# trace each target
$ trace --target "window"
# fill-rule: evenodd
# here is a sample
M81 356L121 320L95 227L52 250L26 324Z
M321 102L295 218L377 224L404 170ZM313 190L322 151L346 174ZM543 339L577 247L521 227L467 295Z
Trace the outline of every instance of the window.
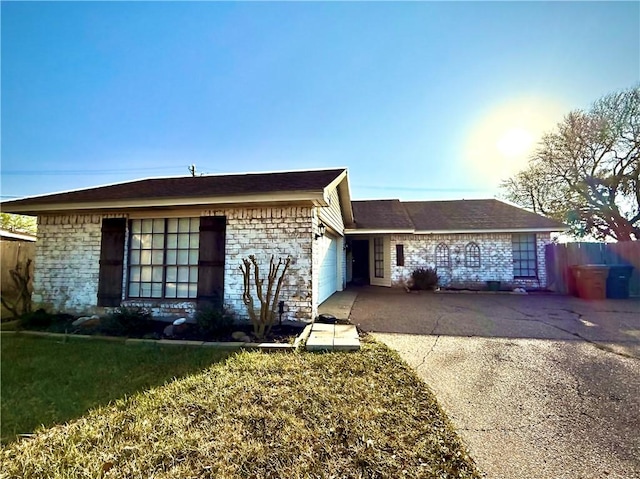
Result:
M404 253L403 244L396 244L396 265L399 266L404 266Z
M513 273L515 278L537 278L536 243L536 239L535 234L512 234L513 261Z
M478 268L480 267L480 248L475 242L471 242L466 245L465 250L465 267Z
M198 292L199 218L172 218L170 219L133 219L130 226L128 298L197 298Z
M439 243L436 247L435 252L435 264L436 268L448 268L450 265L450 258L449 249L447 245L443 243Z
M374 237L374 273L376 278L384 278L384 258L383 237Z

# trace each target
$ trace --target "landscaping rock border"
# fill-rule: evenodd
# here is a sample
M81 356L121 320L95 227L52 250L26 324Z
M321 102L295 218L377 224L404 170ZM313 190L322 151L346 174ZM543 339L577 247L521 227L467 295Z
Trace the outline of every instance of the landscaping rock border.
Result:
M258 343L234 341L235 342L214 342L164 339L157 340L153 339L126 338L122 337L97 335L86 335L55 333L36 331L1 331L0 334L8 334L38 336L65 339L71 338L76 339L95 340L120 341L126 344L149 344L210 347L224 349L242 349L261 350L267 352L273 352L278 351L287 352L291 352L296 350L303 345L311 330L311 325L308 325L296 339L294 344L282 343Z

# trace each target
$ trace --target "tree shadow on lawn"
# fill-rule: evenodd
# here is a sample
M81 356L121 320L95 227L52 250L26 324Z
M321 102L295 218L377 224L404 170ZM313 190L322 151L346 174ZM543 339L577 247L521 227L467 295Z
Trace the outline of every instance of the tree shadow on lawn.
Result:
M222 361L235 352L229 350L148 344L126 345L122 342L99 340L85 340L71 337L65 341L58 339L4 334L1 345L1 441L5 443L12 441L19 435L31 433L39 426L47 427L80 417L90 409L165 383L173 379L199 372L214 363Z

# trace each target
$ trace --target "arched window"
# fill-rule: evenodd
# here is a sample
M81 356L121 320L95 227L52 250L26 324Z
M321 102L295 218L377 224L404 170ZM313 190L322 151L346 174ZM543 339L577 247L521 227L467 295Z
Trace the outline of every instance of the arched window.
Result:
M436 247L435 252L435 264L436 268L448 268L450 265L450 258L449 249L447 245L443 243L439 243Z
M474 242L469 242L465 248L465 267L478 268L480 267L480 250L479 245Z

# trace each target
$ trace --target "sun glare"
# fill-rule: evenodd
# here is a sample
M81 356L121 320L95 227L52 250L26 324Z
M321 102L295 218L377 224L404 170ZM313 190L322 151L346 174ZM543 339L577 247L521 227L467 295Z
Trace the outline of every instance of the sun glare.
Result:
M498 140L496 145L501 154L506 158L512 158L517 159L520 157L528 155L531 152L534 141L534 135L528 129L518 127L507 130Z
M465 150L465 158L470 172L486 186L497 186L501 180L511 176L525 167L529 158L544 133L553 129L567 111L566 107L558 103L538 98L519 98L497 106L487 112L479 118L468 133Z

